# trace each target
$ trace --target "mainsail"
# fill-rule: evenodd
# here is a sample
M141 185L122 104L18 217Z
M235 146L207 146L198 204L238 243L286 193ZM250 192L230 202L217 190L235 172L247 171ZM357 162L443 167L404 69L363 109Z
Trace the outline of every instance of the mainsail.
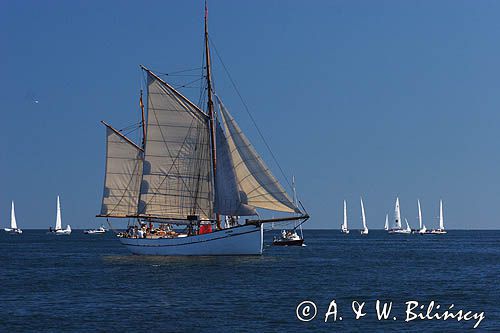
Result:
M401 223L401 218L400 209L399 198L397 198L395 206L395 227L396 229L400 229L402 228Z
M15 215L14 202L15 201L12 201L11 212L11 229L17 229L17 224Z
M136 145L110 126L105 123L106 129L107 142L106 149L106 169L102 204L101 211L101 216L120 217L125 217L129 215L135 215L137 212L137 208L142 170L142 149Z
M439 228L440 230L444 230L444 225L443 208L443 204L441 199L440 201L440 207L439 224Z
M56 221L55 230L61 230L62 228L61 212L60 205L60 200L58 195L57 197L57 204Z
M148 116L146 130L146 142L144 158L143 177L140 189L140 200L138 208L139 215L146 216L179 219L185 219L190 215L196 215L203 219L213 219L213 211L212 177L211 168L209 128L208 116L170 86L148 70L148 97L147 104Z
M281 185L271 172L239 127L235 120L224 106L219 99L219 103L228 146L232 161L236 178L238 184L240 200L250 206L255 207L284 212L297 213L302 213L293 203Z

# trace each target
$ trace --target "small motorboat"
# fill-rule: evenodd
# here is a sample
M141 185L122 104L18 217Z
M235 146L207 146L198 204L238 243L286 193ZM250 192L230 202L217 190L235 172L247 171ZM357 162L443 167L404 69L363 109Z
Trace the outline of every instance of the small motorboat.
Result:
M105 227L101 225L98 229L94 229L84 230L84 234L103 234L108 230L104 228Z
M281 235L281 237L274 237L273 244L273 245L280 246L302 246L304 242L304 239L299 236L295 230L282 230Z

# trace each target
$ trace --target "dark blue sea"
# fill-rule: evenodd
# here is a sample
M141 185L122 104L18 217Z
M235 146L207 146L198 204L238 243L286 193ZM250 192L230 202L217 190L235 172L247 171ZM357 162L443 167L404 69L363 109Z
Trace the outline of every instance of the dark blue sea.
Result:
M461 309L475 313L484 312L484 318L475 331L500 331L500 231L451 231L446 235L389 235L382 231L371 231L368 236L360 236L357 231L345 236L334 230L304 231L307 247L270 247L273 232L267 232L264 255L254 257L147 257L130 255L111 232L104 235L84 235L81 230L74 230L70 237L47 235L43 230L26 230L22 236L10 236L2 231L0 235L0 332L7 332L332 332L454 332L471 330L477 320L419 320L405 321L406 302L415 300L426 307L433 300L443 311L453 305L453 312ZM297 305L306 300L316 303L316 316L310 321L299 321L296 311ZM377 320L375 301L394 302L388 320ZM367 314L356 320L351 306L353 301L366 302L360 312ZM337 307L336 322L331 314L328 321L323 321L332 299ZM311 304L309 309L299 309L300 315L313 315L314 309Z

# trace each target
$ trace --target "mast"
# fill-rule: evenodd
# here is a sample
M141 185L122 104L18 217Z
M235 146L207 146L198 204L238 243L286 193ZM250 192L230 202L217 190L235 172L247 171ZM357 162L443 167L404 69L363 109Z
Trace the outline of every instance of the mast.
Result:
M145 149L146 137L146 131L145 114L143 101L142 96L143 98L143 92L141 88L140 95L140 100L139 102L141 110L142 122L142 135L143 133L142 142L142 147L143 151Z
M208 99L207 104L207 109L209 118L210 130L210 136L212 151L212 158L213 172L214 178L216 173L216 157L215 134L214 107L212 93L211 72L211 66L209 45L208 34L208 11L207 4L205 1L205 15L204 19L205 37L205 48L206 68L207 90L207 95ZM216 216L217 228L221 230L220 215L217 212Z

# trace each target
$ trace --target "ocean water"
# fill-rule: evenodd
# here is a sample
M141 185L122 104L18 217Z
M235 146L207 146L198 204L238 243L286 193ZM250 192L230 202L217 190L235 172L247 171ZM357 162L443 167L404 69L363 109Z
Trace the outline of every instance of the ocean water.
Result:
M500 331L500 231L451 231L446 235L389 235L382 231L373 231L362 237L357 231L345 236L334 230L304 231L307 247L270 247L273 232L266 232L264 255L252 257L145 257L130 255L111 233L100 235L84 235L81 230L74 230L70 237L47 235L43 230L26 230L22 236L11 236L3 232L0 236L0 332L299 332L375 332L382 331L405 332L453 332L471 330L477 320L416 320L405 322L405 302L414 300L426 306L433 300L445 310L453 303L453 309L485 313L477 331ZM317 316L309 322L300 321L296 314L297 305L306 300L314 302L317 309ZM394 303L388 320L377 320L375 300ZM363 310L366 315L356 320L350 304L354 301L365 302ZM337 321L331 316L324 322L326 312L332 299L337 306Z

